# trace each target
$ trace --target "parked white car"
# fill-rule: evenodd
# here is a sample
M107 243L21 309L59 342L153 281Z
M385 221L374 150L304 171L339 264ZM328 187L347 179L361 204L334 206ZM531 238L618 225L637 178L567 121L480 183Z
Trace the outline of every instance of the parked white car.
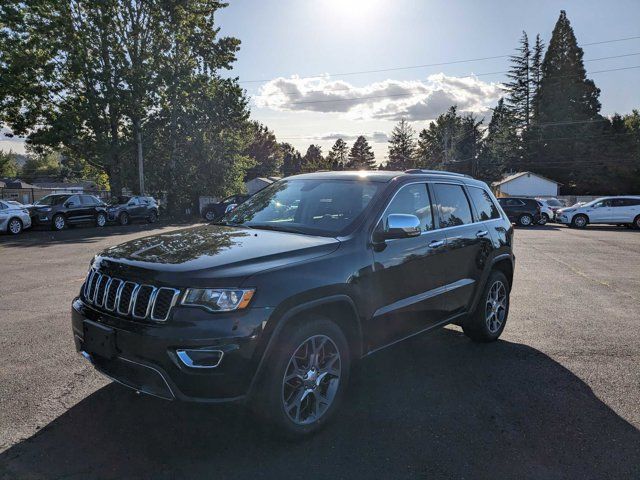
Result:
M25 228L29 228L31 225L31 219L28 209L23 205L18 202L9 200L0 200L0 231L6 232L15 235L21 233Z
M611 224L632 226L640 229L640 196L617 196L615 197L603 197L581 205L575 205L571 207L559 209L556 214L556 221L560 223L569 225L578 228L583 228L590 224Z
M559 200L555 198L535 198L540 203L541 209L541 216L544 218L538 223L544 224L550 221L554 221L555 217L556 211L566 206Z

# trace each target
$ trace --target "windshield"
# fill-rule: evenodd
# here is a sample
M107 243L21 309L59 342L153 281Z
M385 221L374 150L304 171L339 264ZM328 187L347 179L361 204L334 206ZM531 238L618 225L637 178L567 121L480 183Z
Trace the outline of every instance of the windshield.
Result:
M35 205L42 205L46 206L57 205L62 203L68 199L72 195L48 195L39 200Z
M349 227L362 212L380 188L380 184L365 181L349 180L294 179L279 181L259 192L224 217L222 223L257 228L270 229L325 236L335 236Z
M560 207L564 206L563 203L556 199L543 199L543 202L552 207Z

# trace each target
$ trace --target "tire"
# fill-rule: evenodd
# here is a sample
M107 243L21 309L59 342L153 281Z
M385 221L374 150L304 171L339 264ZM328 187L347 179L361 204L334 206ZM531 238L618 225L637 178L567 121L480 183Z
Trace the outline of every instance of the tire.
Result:
M533 225L534 221L533 222L533 217L529 214L522 214L518 219L518 225L522 227L527 227Z
M287 326L277 339L276 347L267 359L268 363L263 376L259 379L258 390L251 403L254 411L263 419L275 427L275 432L286 438L293 439L312 434L321 429L335 413L344 395L348 383L350 370L350 353L348 343L342 330L334 323L326 318L318 316L309 316ZM319 350L313 367L308 364L314 362L312 344Z
M497 340L500 336L504 329L508 318L509 306L510 285L505 275L500 271L494 269L491 273L486 283L478 304L475 311L467 317L463 324L463 331L472 340L478 342L491 342Z
M66 218L61 214L55 214L52 220L52 229L56 231L59 231L64 229L67 225Z
M158 215L156 211L154 210L152 210L149 215L147 220L148 220L149 223L152 224L156 222L158 218Z
M22 221L18 218L15 217L10 219L7 225L7 232L12 235L17 235L21 233L23 229L23 225Z
M540 220L538 222L539 225L545 225L549 222L549 218L547 214L542 212Z
M118 221L121 226L125 226L129 224L130 222L129 214L126 212L122 212L118 217Z
M587 216L582 214L578 214L573 217L571 221L571 226L575 228L581 228L581 229L585 228L588 224L588 218Z
M106 214L102 212L99 212L96 216L95 220L97 228L98 227L103 227L106 225L107 219Z
M216 218L215 211L211 209L205 211L204 216L205 220L210 221L214 221Z
M636 216L633 222L633 228L638 229L640 229L640 215L639 215L637 216Z

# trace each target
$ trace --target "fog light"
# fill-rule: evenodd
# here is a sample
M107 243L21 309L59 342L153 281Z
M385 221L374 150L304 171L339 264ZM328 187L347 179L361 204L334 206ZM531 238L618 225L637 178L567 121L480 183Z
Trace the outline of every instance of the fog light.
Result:
M204 349L177 349L176 353L181 362L188 367L193 368L216 368L220 363L224 355L224 352L220 350Z

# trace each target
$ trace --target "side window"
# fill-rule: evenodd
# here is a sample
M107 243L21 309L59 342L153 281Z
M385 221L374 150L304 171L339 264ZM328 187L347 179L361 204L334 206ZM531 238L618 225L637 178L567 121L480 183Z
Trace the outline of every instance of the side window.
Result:
M477 187L469 187L468 191L479 215L479 220L481 221L500 218L500 214L496 206L488 193L484 189Z
M137 197L133 197L129 200L128 205L136 206L139 205L139 201Z
M440 228L469 224L473 222L470 205L466 195L461 185L445 184L434 184L435 195L437 199L437 207L439 212L440 224Z
M625 200L627 206L640 206L640 199L636 199L630 198Z
M88 206L92 206L96 204L95 200L91 196L87 195L82 195L80 196L82 204Z
M4 203L0 202L0 210L4 210L8 208Z
M612 199L611 202L611 206L614 207L625 207L629 205L628 200L626 199Z
M73 203L74 208L75 207L80 206L80 196L78 195L73 195L67 199L66 202L67 204Z
M420 221L421 229L423 231L433 230L434 226L432 210L426 184L421 183L404 186L400 189L388 206L383 216L381 223L378 227L379 228L386 224L387 217L391 214L409 214L417 216Z

